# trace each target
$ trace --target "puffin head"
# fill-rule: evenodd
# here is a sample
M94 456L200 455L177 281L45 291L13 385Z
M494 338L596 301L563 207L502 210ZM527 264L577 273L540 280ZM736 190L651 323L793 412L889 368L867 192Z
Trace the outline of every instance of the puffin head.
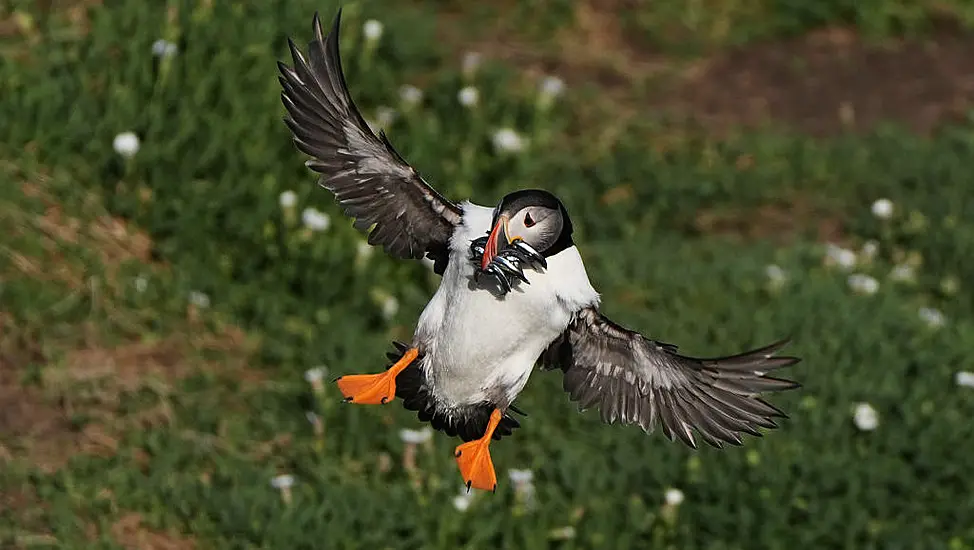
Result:
M520 240L529 245L544 257L552 256L572 245L572 224L566 209L560 200L549 192L538 189L529 189L513 192L503 197L493 212L492 226L481 261L481 269L485 269L500 252Z

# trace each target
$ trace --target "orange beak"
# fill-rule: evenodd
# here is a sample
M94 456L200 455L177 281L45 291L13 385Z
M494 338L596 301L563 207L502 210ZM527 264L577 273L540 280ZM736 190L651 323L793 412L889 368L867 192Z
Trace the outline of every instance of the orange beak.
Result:
M502 247L509 244L509 240L507 230L507 225L509 220L507 216L501 215L492 229L489 235L482 258L481 265L481 269L485 270L487 267L500 251Z

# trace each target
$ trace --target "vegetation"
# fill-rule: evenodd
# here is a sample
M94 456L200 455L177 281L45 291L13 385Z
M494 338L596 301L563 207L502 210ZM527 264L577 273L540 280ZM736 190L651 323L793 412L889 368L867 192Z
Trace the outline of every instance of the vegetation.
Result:
M974 447L974 366L974 226L970 222L974 129L967 116L969 89L948 84L934 99L901 93L897 85L937 80L917 50L936 52L941 78L974 47L974 13L966 2L748 2L598 3L536 0L477 7L464 2L346 3L342 43L349 86L364 113L437 188L450 197L491 205L509 190L544 186L565 199L591 276L611 317L695 355L725 354L791 335L790 353L804 358L790 373L804 388L772 399L792 417L740 448L692 450L632 427L602 426L595 412L576 414L555 373L536 373L518 404L529 414L516 436L491 448L502 482L496 493L464 498L451 451L456 442L441 434L416 444L416 416L398 407L343 407L332 377L382 368L391 339L405 339L439 280L422 262L399 262L369 248L303 164L283 125L275 61L287 59L286 36L305 45L315 9L328 22L336 6L302 0L283 2L56 3L0 1L0 327L0 548L878 548L919 547L974 548L974 484L968 470ZM903 60L897 75L853 70L867 85L820 91L823 105L791 104L770 92L771 117L749 118L745 105L759 94L706 72L772 50L790 55L776 78L833 82L802 40L822 30L848 58ZM725 99L735 110L694 103L692 90L746 94ZM381 21L382 36L367 38L365 21ZM278 475L293 475L294 486L282 490ZM477 69L466 50L484 55Z

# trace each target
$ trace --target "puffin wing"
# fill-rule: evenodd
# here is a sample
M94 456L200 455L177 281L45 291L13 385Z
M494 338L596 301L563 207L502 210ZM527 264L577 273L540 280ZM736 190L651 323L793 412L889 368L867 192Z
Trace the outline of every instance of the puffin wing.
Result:
M569 326L541 355L542 367L546 369L560 368L564 373L563 387L582 410L596 405L605 423L638 424L649 434L660 424L665 435L671 440L676 437L695 449L694 429L706 442L718 448L725 443L740 445L742 432L760 436L759 427L776 428L773 418L787 415L757 396L761 393L796 388L798 383L768 376L768 372L799 363L799 358L773 356L789 341L783 340L763 348L732 356L706 359L678 355L676 346L654 341L614 323L592 306L579 311Z
M448 258L448 244L455 227L461 223L462 210L435 190L395 151L383 132L376 136L361 115L349 94L342 69L339 51L339 31L341 12L339 11L328 37L323 36L319 16L315 14L313 24L314 38L309 44L306 58L288 38L294 68L279 62L282 101L288 114L284 120L291 131L297 148L312 158L305 164L320 175L320 184L333 193L345 214L353 218L355 227L363 232L375 224L367 240L371 245L380 245L393 257L404 259L420 259L425 254L434 261L436 273L442 274Z

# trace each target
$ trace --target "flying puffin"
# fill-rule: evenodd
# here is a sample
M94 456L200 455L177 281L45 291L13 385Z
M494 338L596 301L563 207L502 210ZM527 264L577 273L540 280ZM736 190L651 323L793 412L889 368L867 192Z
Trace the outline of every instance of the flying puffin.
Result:
M401 259L429 258L442 282L420 316L410 343L397 343L384 373L340 376L335 382L349 404L387 404L397 397L425 423L463 441L454 452L466 488L496 490L497 481L488 446L520 426L511 413L522 414L514 404L537 362L543 370L561 369L564 389L581 410L596 406L604 423L638 424L648 434L658 425L666 436L696 448L695 432L709 445L742 444L741 433L761 436L760 428L777 428L774 418L787 415L758 396L762 393L797 388L797 383L767 374L800 361L797 357L774 356L789 340L737 355L706 359L680 355L676 346L657 341L615 323L600 313L600 296L593 287L572 237L573 227L564 204L553 194L539 189L521 190L504 196L494 208L452 202L433 189L393 148L383 131L376 136L357 109L347 89L339 54L340 9L326 37L316 12L307 56L288 40L294 67L278 62L286 122L298 150L310 156L305 165L320 175L319 184L332 192L357 229L369 233L368 242Z

